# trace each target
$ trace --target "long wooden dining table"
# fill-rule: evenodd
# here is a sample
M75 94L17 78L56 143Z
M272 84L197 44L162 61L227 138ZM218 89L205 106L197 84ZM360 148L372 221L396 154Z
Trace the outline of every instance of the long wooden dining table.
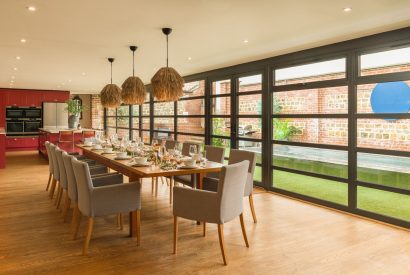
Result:
M171 177L170 184L170 200L172 200L173 188L173 177L179 175L195 175L196 179L196 188L202 189L203 178L207 173L216 172L220 172L224 164L208 161L205 166L198 166L198 168L165 170L156 165L152 165L141 167L137 167L130 165L130 159L124 160L117 160L115 152L107 154L102 151L104 150L96 150L86 146L79 144L77 146L83 151L83 155L100 163L128 177L130 182L135 181L142 183L142 178L167 177ZM130 212L130 237L137 237L137 229L136 225L137 217L137 212Z

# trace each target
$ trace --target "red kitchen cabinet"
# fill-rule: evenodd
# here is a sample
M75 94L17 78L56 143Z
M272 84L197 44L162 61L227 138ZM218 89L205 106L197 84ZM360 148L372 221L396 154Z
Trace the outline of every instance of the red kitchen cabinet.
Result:
M64 102L68 100L69 98L69 92L65 92L61 91L63 92L44 92L43 95L43 101L46 102Z
M34 91L28 91L24 93L25 97L25 105L23 106L36 107L41 107L41 104L43 100L43 94L42 92Z
M6 137L6 150L8 151L27 150L37 150L38 148L38 137Z

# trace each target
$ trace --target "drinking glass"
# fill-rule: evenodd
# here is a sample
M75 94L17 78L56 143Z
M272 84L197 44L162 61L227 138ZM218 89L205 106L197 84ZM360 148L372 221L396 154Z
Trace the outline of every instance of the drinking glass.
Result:
M190 145L189 152L189 153L191 157L196 154L197 154L197 146L195 145Z

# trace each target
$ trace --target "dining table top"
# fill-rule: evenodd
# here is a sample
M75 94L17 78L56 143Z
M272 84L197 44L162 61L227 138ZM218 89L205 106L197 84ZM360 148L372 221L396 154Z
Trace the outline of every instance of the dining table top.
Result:
M198 174L204 174L214 172L220 172L224 164L219 163L210 161L207 161L203 167L199 165L194 168L188 168L164 169L160 168L158 165L138 166L134 166L130 163L130 159L121 160L116 158L116 153L106 153L101 149L93 149L92 147L81 144L75 145L81 149L82 149L84 155L101 163L117 171L122 173L127 176L136 176L140 178L152 177L171 176L181 175Z

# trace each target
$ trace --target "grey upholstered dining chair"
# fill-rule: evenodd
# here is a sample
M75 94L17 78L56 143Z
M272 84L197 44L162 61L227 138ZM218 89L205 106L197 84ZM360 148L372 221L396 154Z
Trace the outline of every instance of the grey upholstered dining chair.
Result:
M182 155L185 156L189 156L189 150L191 145L198 147L197 148L198 153L200 149L200 144L193 142L184 142L182 146Z
M88 166L86 163L73 159L72 160L72 165L77 185L78 201L78 207L81 214L88 217L88 221L83 248L83 255L87 254L95 217L108 215L125 212L136 213L129 216L136 216L137 238L137 245L140 245L140 232L141 186L140 182L135 182L94 187L93 184ZM75 228L79 228L77 224ZM80 222L80 220L75 222Z
M48 141L46 141L45 144L47 154L48 158L49 168L49 177L46 189L46 191L48 191L51 184L51 182L53 178L53 165L52 158L50 154L50 148L49 148L51 143Z
M56 188L59 183L59 169L56 157L55 151L57 147L57 146L51 143L49 145L49 154L50 152L49 159L50 157L52 158L53 168L53 178L50 189L50 194L49 192L50 199L53 199L55 191Z
M225 250L223 230L223 224L239 216L242 231L246 246L249 247L243 220L243 198L247 175L248 173L249 161L245 160L241 162L223 167L221 173L217 192L213 192L202 190L177 187L174 187L174 202L173 206L174 224L174 255L177 251L178 217L192 220L203 221L203 234L205 237L206 231L206 223L216 223L218 226L218 232L220 245L224 263L226 266L228 262Z
M165 146L166 150L174 149L175 147L176 141L174 140L167 139L165 142Z
M244 197L248 197L251 211L254 223L257 223L257 219L253 201L253 180L256 164L256 153L248 151L241 150L235 149L231 149L228 164L232 164L240 162L244 160L248 160L250 164L248 169L247 180L245 187L244 193ZM214 174L212 177L209 175L203 179L203 189L205 190L212 191L216 192L218 187L218 177Z
M74 228L74 224L76 220L81 219L79 216L78 202L77 185L72 164L72 160L76 158L63 152L62 156L67 177L67 184L68 188L65 207L63 212L63 216L64 222L67 215L68 210L73 202L74 204L74 210L71 222L71 226L73 230L73 239L77 239L78 228ZM110 173L106 174L91 175L93 187L103 186L106 185L119 184L123 183L123 178L122 174L116 173ZM117 222L122 230L123 225L122 220L122 214L120 213L118 216Z

